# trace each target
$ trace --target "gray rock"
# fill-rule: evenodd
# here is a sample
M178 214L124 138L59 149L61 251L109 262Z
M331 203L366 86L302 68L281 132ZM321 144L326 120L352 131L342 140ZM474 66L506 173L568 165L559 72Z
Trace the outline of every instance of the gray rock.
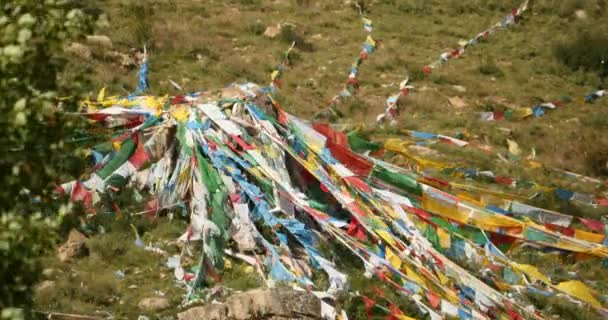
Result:
M461 85L453 85L452 88L457 91L463 93L467 91L466 87L465 87Z
M107 49L112 49L113 45L111 40L108 36L102 35L90 35L86 37L86 41L88 45L100 47Z
M576 18L583 20L587 18L587 14L585 10L579 9L580 10L576 10L575 13Z
M141 311L152 312L160 311L170 307L170 302L167 298L159 297L153 297L151 298L145 298L140 301L138 305L139 309L143 310Z
M449 104L453 107L459 109L467 107L468 105L461 97L455 96L453 97L448 98L448 99Z
M224 304L209 304L205 306L195 307L178 314L178 320L188 320L203 319L207 320L222 319L244 320L249 319L321 319L321 301L311 293L291 290L286 288L277 288L275 289L255 289L242 293L236 294L228 298Z
M58 258L61 262L65 262L88 255L89 251L86 243L87 239L83 234L74 229L72 229L69 234L68 239L63 245L58 248Z
M183 312L178 314L178 320L197 320L201 319L210 320L221 320L228 319L228 310L226 305L222 304L207 304L209 305L194 307L189 309Z

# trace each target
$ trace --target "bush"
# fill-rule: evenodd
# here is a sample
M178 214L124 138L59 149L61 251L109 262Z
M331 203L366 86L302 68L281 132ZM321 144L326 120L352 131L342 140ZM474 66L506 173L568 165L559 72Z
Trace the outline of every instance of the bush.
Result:
M295 27L287 24L282 26L280 34L280 40L286 44L291 44L295 42L295 47L301 50L306 52L310 52L314 51L314 46L310 43L305 40L300 34L298 34Z
M65 119L62 113L55 108L57 96L63 96L77 86L60 84L61 74L68 62L63 57L63 47L73 38L81 36L83 32L90 31L90 19L70 1L5 0L0 7L0 29L4 33L0 40L0 110L3 116L0 127L0 144L3 149L0 161L0 181L2 185L0 192L0 305L3 319L15 319L28 317L32 302L32 286L37 282L42 266L39 259L54 244L57 221L43 217L42 212L49 215L57 213L57 203L48 204L53 181L63 179L61 164L71 152L63 139L73 133L77 123ZM66 101L66 111L75 106L76 96L71 102ZM15 308L23 308L22 312L8 313Z
M481 65L480 65L478 69L481 74L488 76L493 76L499 78L504 76L504 72L493 62L487 62Z
M578 34L574 40L570 42L557 44L554 48L554 54L560 62L574 71L581 69L585 71L597 73L603 79L608 77L608 62L602 63L602 61L608 61L608 36L598 32L592 33L588 32L584 32Z
M11 307L28 307L32 302L32 287L38 280L39 275L42 271L42 266L38 258L48 251L52 247L54 240L54 222L49 219L44 219L39 216L30 218L12 214L5 214L0 217L0 284L0 310Z

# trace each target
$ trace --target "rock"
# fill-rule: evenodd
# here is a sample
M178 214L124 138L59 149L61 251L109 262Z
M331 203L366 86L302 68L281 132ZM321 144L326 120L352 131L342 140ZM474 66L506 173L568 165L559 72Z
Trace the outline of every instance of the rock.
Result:
M576 18L581 19L583 20L587 18L587 14L585 10L579 9L580 10L576 10L575 13Z
M54 291L55 291L56 283L53 281L46 280L44 281L43 281L35 287L35 295L38 296L49 296L53 295Z
M228 298L224 304L210 304L205 306L192 308L183 312L178 314L178 319L183 320L206 319L206 320L221 319L233 319L237 320L256 319L321 319L321 305L320 300L311 293L284 288L276 289L255 289L242 293L236 294Z
M280 34L282 28L280 23L275 26L268 26L264 32L264 36L271 38L274 38Z
M456 96L454 97L448 98L448 101L450 105L456 108L464 108L468 106L468 104L460 97Z
M83 44L76 42L72 42L70 45L64 48L64 51L75 55L79 57L84 59L89 60L91 59L92 55L91 51L89 47Z
M90 35L86 37L86 41L88 45L100 47L107 49L112 49L113 45L111 39L108 37L104 35Z
M65 262L88 255L89 251L86 243L87 239L83 234L74 229L72 229L69 234L68 239L63 245L58 248L58 258L61 262Z
M57 270L52 268L45 268L42 272L43 277L48 279L53 277L53 276L57 274Z
M311 38L313 40L319 40L323 39L323 35L319 33L319 34L312 35Z
M466 88L466 87L459 85L453 85L452 88L457 91L463 93L467 91Z
M170 303L168 299L163 297L154 297L150 298L145 298L140 301L138 305L138 306L142 311L151 312L161 311L170 307Z
M191 308L183 312L178 314L178 320L197 320L201 319L210 320L220 320L227 319L228 315L228 310L225 304L219 304L214 303L203 306Z
M129 70L137 67L138 65L136 59L136 57L120 52L116 51L111 51L107 53L107 57L108 57L113 60L114 63L118 63L121 67Z

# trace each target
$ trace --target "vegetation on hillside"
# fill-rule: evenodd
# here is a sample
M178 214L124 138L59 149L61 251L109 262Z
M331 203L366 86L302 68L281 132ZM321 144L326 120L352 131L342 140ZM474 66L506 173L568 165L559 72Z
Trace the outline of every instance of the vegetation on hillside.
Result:
M120 68L104 48L94 48L91 58L65 57L62 48L86 33L107 34L112 40L114 49L127 54L147 46L150 58L152 92L160 94L179 92L168 80L176 81L185 91L214 90L236 81L269 82L269 74L293 40L297 43L290 68L284 75L280 99L287 111L305 118L326 107L348 75L352 60L364 39L354 5L348 1L294 0L288 1L253 0L207 1L146 0L86 0L79 11L71 0L32 1L20 0L1 5L0 14L0 107L2 111L0 177L3 187L0 193L0 250L2 254L0 308L31 306L32 285L39 280L42 264L36 257L48 252L56 239L54 231L81 224L78 216L72 213L62 222L48 217L71 212L49 197L53 184L80 176L84 163L73 155L92 143L73 143L82 124L55 111L59 99L67 110L75 109L81 91L94 97L102 86L116 95L132 91L136 84L133 68ZM357 96L343 107L345 128L364 127L372 136L401 137L401 128L453 135L463 134L506 153L506 137L517 141L526 154L534 148L538 160L547 165L605 179L608 174L608 138L603 134L608 124L603 114L608 98L589 106L581 102L585 94L608 85L608 29L606 3L602 0L538 0L520 24L501 32L429 75L422 73L422 67L436 59L440 54L488 27L519 4L519 0L500 1L412 0L369 0L361 3L375 22L375 37L381 40L380 48L361 69L361 88ZM44 261L45 265L62 271L53 277L58 287L52 296L36 296L36 306L43 310L92 313L101 308L131 319L139 314L133 307L144 294L159 290L173 297L180 296L162 259L132 246L134 239L129 226L140 218L123 218L113 224L100 220L92 236L90 256L72 265L60 264L50 253ZM523 167L519 162L506 163L480 151L439 145L433 147L443 160L554 185L597 193L605 191L603 186L590 186L564 181L555 173ZM504 110L504 103L525 107L546 101L565 100L567 104L543 117L514 122L481 122L475 112ZM384 102L407 74L417 89L403 103L403 112L396 127L379 127L373 124L376 115L384 110ZM160 221L138 225L146 240L161 242L174 239L184 221L162 217ZM226 286L241 290L262 282L235 262L225 275ZM596 218L606 214L606 210L578 207L546 198L534 200L545 207ZM583 272L585 277L600 279L605 275L604 269L581 262L559 272ZM574 318L587 316L552 300L545 300L548 310ZM352 271L354 289L369 293L371 282ZM267 25L285 24L279 36L273 39L263 35ZM362 303L344 298L346 309L363 317ZM447 98L460 95L469 105L461 110L448 105ZM520 257L549 265L553 255L524 255ZM94 30L89 23L93 16L100 21ZM138 209L126 198L126 209ZM119 270L126 274L124 279L114 275ZM359 266L342 266L349 270L359 270ZM108 220L114 220L114 213L107 213Z

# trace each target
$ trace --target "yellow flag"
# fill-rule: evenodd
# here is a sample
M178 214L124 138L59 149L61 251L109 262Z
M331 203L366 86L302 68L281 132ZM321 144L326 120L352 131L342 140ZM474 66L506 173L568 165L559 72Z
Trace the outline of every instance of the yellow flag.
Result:
M532 281L537 280L538 280L542 281L546 283L550 283L550 280L535 267L530 265L514 263L512 263L512 266L516 269L526 274Z
M590 304L595 307L600 308L602 307L600 303L594 296L591 291L586 285L579 281L575 280L571 281L563 282L557 285L556 288L570 295Z
M594 233L576 229L575 232L575 238L594 243L603 243L605 236L601 234Z
M366 40L366 43L372 46L373 47L377 46L376 45L376 43L374 39L370 36L368 36Z
M98 94L97 99L98 102L102 102L104 99L105 95L106 87L103 87Z
M421 277L412 269L406 266L406 268L405 266L407 276L413 281L424 287L426 287L426 283L422 277Z
M274 81L277 77L279 73L279 71L278 70L274 70L271 75L271 80L273 80Z
M450 233L445 230L446 229L441 228L437 228L437 234L439 238L439 243L441 247L445 249L449 249L451 246L451 242Z
M180 122L184 122L188 119L188 115L189 113L186 107L184 106L178 106L171 111L171 116L172 114L173 118Z
M375 232L388 244L392 246L393 246L396 244L393 238L391 237L389 233L384 230L376 229Z
M507 138L508 149L510 154L517 156L521 155L521 150L519 146L514 140L508 139Z
M400 269L402 262L402 261L399 256L394 253L391 249L387 247L386 250L386 257L387 259L394 268L398 270Z
M448 284L449 280L449 278L447 276L440 272L438 272L436 273L441 283L444 285Z

